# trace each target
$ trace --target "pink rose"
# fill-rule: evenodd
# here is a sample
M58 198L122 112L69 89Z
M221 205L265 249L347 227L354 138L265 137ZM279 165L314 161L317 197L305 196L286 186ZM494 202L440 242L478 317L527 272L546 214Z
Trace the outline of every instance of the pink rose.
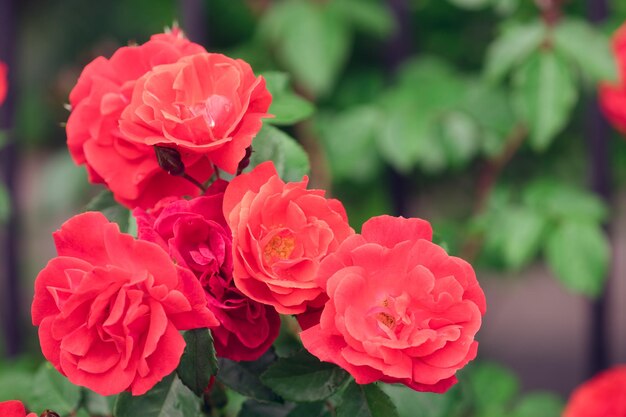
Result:
M476 356L478 343L474 339L486 308L484 295L469 264L459 258L448 256L442 248L431 242L432 232L429 224L423 220L379 216L371 219L363 225L362 234L353 236L344 241L338 249L323 261L318 274L318 284L326 289L329 299L325 306L319 323L302 332L301 336L304 347L321 360L335 363L350 372L358 384L366 384L378 381L402 383L418 391L444 392L456 382L455 373Z
M0 61L0 104L1 106L6 98L6 97L8 90L8 83L7 78L8 70L7 65Z
M601 107L606 117L616 129L623 133L626 133L626 24L623 24L615 33L613 37L613 51L619 70L619 80L616 84L602 83L599 87L599 99Z
M232 236L222 213L223 191L227 183L219 180L211 186L206 195L190 200L163 201L149 213L137 208L133 213L137 219L139 238L155 242L165 249L179 265L189 268L196 276L204 288L209 309L214 313L221 324L212 330L218 356L238 361L245 360L256 360L266 351L279 334L280 318L274 310L245 296L234 286L233 277Z
M323 305L327 297L316 280L320 263L324 257L335 251L341 242L355 233L348 224L345 211L339 200L325 199L323 190L306 190L307 178L297 183L285 183L280 179L272 162L266 162L258 166L252 172L235 177L226 190L224 198L224 213L233 233L234 275L236 287L252 299L274 306L280 314L302 314L309 306L313 308Z
M36 278L32 314L33 325L39 326L39 337L43 354L52 364L74 384L85 386L102 395L111 395L129 389L134 396L145 393L164 377L176 369L185 346L180 330L218 326L216 318L207 308L203 290L191 272L174 264L166 252L153 243L137 240L126 234L120 233L117 225L109 222L101 213L89 212L72 217L53 235L59 256L52 259Z
M180 57L205 52L204 48L187 40L179 30L175 29L170 33L154 35L147 43L139 46L122 47L116 51L110 59L99 57L86 66L70 95L71 113L66 126L68 147L75 164L86 166L90 182L104 184L112 191L117 201L130 208L139 207L149 208L166 196L198 195L199 189L183 178L170 175L158 165L154 148L143 143L130 142L119 130L119 118L130 101L133 89L138 79L157 65L176 62ZM212 175L212 168L208 161L188 152L181 153L188 175L203 183Z
M255 77L249 65L243 61L232 59L220 54L201 53L178 60L173 64L158 66L137 81L130 103L121 116L120 127L124 135L137 144L166 146L195 155L234 175L253 138L262 127L262 117L268 117L267 111L271 102L271 96L262 77Z
M36 413L30 413L26 416L26 411L24 405L19 401L12 400L14 401L10 401L0 402L0 416L5 417L37 417Z
M600 373L574 390L564 411L563 417L619 417L626 416L626 365L621 365Z

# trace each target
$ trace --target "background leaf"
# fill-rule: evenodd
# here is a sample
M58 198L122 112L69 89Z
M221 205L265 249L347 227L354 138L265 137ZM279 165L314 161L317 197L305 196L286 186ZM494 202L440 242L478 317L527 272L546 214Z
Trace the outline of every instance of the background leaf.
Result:
M315 96L323 96L328 94L333 86L346 59L351 39L350 33L343 19L323 5L297 1L276 3L265 17L261 27L261 34L270 44L270 48L275 49L277 57L287 70L294 75L295 80Z
M610 257L610 246L600 226L589 222L573 221L565 221L552 232L547 241L545 252L548 264L558 278L565 286L573 291L591 297L597 297L603 290Z
M512 24L503 28L502 32L489 47L486 59L485 70L485 74L487 78L495 81L499 80L518 64L522 62L534 51L540 46L545 37L546 30L544 25L539 20L524 24Z
M261 74L265 78L267 88L272 95L272 103L269 112L275 116L274 118L264 119L265 123L280 125L291 125L308 118L314 113L315 107L308 101L294 93L289 87L289 78L287 74L279 72L266 72Z
M557 50L569 58L589 77L592 82L607 81L617 82L618 78L617 65L611 49L609 39L602 33L588 23L580 19L568 18L560 22L556 27L554 34L554 45Z
M537 151L542 151L548 148L555 137L564 127L569 119L570 113L577 99L577 90L569 64L556 54L550 51L540 51L532 56L528 62L515 74L515 102L523 118L528 124L530 132L530 144Z

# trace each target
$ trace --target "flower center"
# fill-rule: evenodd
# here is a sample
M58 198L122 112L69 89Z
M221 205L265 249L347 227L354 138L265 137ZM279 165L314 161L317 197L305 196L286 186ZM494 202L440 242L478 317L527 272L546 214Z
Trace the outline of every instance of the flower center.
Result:
M376 319L382 324L388 328L391 329L395 326L396 321L394 317L390 314L385 312L380 312L376 314Z
M267 262L273 262L277 260L284 260L289 258L295 247L295 238L290 234L277 234L271 238L271 240L264 246L264 257Z

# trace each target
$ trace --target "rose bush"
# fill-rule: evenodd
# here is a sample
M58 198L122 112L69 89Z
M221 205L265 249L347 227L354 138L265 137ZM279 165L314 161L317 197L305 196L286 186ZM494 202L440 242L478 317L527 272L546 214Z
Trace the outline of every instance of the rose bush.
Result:
M335 252L322 261L317 278L320 287L325 288L329 298L322 312L320 323L302 332L301 337L306 349L323 361L333 362L350 372L358 384L366 384L378 381L402 383L416 390L423 391L443 392L456 382L455 373L476 356L478 343L474 340L486 308L485 298L470 265L461 259L447 255L442 248L431 242L432 232L429 224L422 220L381 216L370 219L363 225L362 234L347 238Z
M601 107L605 115L613 125L617 129L626 134L626 24L617 30L613 36L613 51L618 67L619 80L616 84L605 83L600 85L599 90L599 96Z
M129 104L121 115L120 128L125 137L140 145L155 145L172 147L182 152L187 152L228 172L234 174L248 147L262 126L261 118L266 117L272 98L266 88L264 77L255 77L248 63L213 53L201 53L183 58L172 64L157 66L137 81Z
M217 355L237 361L258 359L271 345L278 335L280 324L280 318L273 308L257 302L243 295L234 285L233 274L232 235L222 213L223 190L226 186L225 181L216 181L205 195L191 200L170 200L161 202L150 212L137 208L133 213L137 220L138 228L138 237L158 244L166 250L179 266L190 268L204 288L209 309L214 313L220 323L218 327L212 329Z
M348 223L343 205L337 200L324 198L324 190L306 190L307 178L297 183L286 183L281 180L272 162L266 162L256 167L252 172L238 176L232 180L225 192L223 210L233 234L234 262L234 278L237 288L252 299L271 305L281 314L301 314L309 307L320 307L327 297L316 280L320 263L324 257L336 250L339 244L354 233Z
M120 233L117 225L109 222L101 213L88 212L69 219L53 236L59 257L51 260L36 278L32 315L33 324L39 327L39 337L43 354L52 364L74 384L87 387L103 395L112 395L128 389L135 395L143 394L177 367L185 346L180 330L213 327L219 323L207 308L203 290L191 272L174 264L166 252L153 243L137 240L129 235Z
M562 417L611 417L626 416L626 366L622 365L602 372L580 386L572 393Z
M19 401L7 401L3 402L0 402L0 416L5 417L37 417L36 413L30 413L27 415L24 405Z
M123 47L117 50L110 59L98 57L85 67L70 95L71 112L66 127L68 148L75 163L86 166L90 182L104 184L112 191L117 201L129 207L151 207L158 201L167 196L198 195L199 189L183 178L170 175L160 167L155 156L154 148L141 142L130 142L119 130L119 118L130 101L137 80L157 65L172 63L184 56L205 52L204 48L185 39L181 31L176 29L168 33L155 35L143 45ZM181 156L187 173L199 181L206 181L212 174L212 167L207 161L195 154L182 152Z

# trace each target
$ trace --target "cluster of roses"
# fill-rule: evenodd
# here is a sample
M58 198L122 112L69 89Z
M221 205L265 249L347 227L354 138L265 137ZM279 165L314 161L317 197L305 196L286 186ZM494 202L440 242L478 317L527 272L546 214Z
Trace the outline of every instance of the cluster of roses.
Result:
M304 330L300 333L304 347L323 361L333 362L349 371L358 383L399 382L417 390L443 392L456 382L455 373L476 356L477 343L474 339L485 311L485 297L469 264L448 254L433 242L430 225L423 220L380 216L368 220L358 235L349 225L341 202L326 198L323 190L308 190L306 177L300 182L286 183L279 177L272 162L266 162L243 174L252 142L267 114L272 99L262 77L256 77L247 63L206 51L176 30L154 36L144 45L120 48L110 59L98 58L86 66L70 96L71 114L67 124L68 146L75 163L86 165L91 182L104 184L120 203L132 209L137 223L137 240L96 211L72 217L53 235L58 254L37 276L32 313L45 357L72 382L108 396L125 390L140 396L177 368L185 346L180 330L211 328L218 356L237 361L258 359L272 344L279 333L280 314L295 315ZM233 176L230 182L220 179L220 170Z

